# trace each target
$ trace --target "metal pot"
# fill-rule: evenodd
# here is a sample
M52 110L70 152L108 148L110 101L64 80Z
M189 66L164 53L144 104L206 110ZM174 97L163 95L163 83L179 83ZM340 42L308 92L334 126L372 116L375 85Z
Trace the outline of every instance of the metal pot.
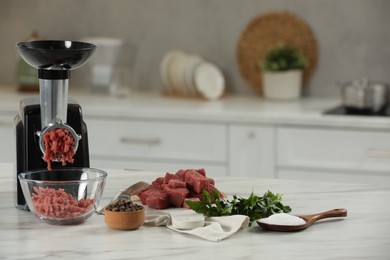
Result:
M389 85L385 83L369 81L369 80L364 78L361 80L351 81L343 83L338 83L341 89L341 93L342 97L343 105L346 109L355 110L368 111L374 113L378 113L386 109L389 103Z

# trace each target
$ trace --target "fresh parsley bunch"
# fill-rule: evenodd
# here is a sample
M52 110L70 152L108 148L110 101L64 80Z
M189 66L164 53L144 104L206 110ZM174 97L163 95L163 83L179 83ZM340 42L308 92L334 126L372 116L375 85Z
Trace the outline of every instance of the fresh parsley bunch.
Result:
M233 200L229 200L221 198L219 193L217 190L213 190L211 194L204 190L203 193L203 199L200 201L186 201L187 205L196 212L205 215L206 217L235 215L239 214L248 216L251 222L261 218L265 218L276 213L287 213L291 212L291 208L282 204L282 194L274 194L270 191L268 191L262 196L258 196L253 193L247 198L238 197L237 195L233 195Z
M251 222L261 218L265 218L270 216L276 213L287 213L291 212L291 208L282 204L282 194L274 194L270 191L268 191L261 197L256 195L252 192L248 198L244 198L234 195L233 199L230 203L232 204L232 215L238 214L245 215L249 216Z
M205 190L203 190L203 197L201 201L195 201L187 200L186 202L188 206L196 212L202 214L207 217L220 216L226 216L231 215L232 210L232 206L230 202L226 200L220 198L220 193L216 190L212 190L211 194Z

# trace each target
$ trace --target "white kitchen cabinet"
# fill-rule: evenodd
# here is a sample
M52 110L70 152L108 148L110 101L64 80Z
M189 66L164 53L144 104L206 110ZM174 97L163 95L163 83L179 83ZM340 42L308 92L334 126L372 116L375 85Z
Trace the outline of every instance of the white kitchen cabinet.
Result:
M234 176L246 176L268 178L274 178L274 168L275 162L274 155L275 151L274 138L274 127L270 126L246 125L238 125L232 124L229 128L229 175Z
M390 132L356 130L307 128L297 127L281 127L277 129L277 158L276 162L278 170L278 178L290 178L294 179L307 178L315 180L340 181L355 181L362 182L386 179L385 180L390 181ZM328 174L325 172L331 172L334 174Z
M2 114L0 116L0 136L2 136L3 137L0 143L1 147L0 152L0 161L3 162L14 162L16 157L16 149L15 136L14 119L14 115Z
M390 183L390 175L386 173L376 172L359 172L351 171L353 172L344 171L340 171L321 169L310 169L306 168L294 169L291 168L287 169L283 168L278 171L278 179L303 180L313 181L330 182L353 183Z
M96 96L81 92L76 92L70 96L76 97L83 109L83 115L88 128L91 166L105 169L114 168L166 171L174 171L181 168L205 168L210 176L252 176L270 178L309 179L313 180L366 182L373 181L389 181L390 169L390 122L388 117L332 116L321 112L338 104L340 100L310 97L301 99L295 102L273 102L250 96L227 95L223 98L212 102L196 99L189 99L163 96L159 93L135 93L124 99L102 96ZM0 161L11 162L15 161L15 145L13 119L17 113L19 101L26 95L12 91L3 91L0 97L0 134L5 137L1 141Z
M216 163L214 164L194 161L190 162L167 161L147 160L134 159L124 158L102 158L101 156L91 155L90 160L91 167L106 169L114 169L137 170L151 171L166 172L174 173L180 169L187 169L191 168L196 169L204 168L206 170L207 176L212 177L222 177L227 175L227 168L225 163Z
M175 171L182 168L205 168L210 176L223 176L227 175L226 141L227 137L226 128L225 124L201 123L175 122L152 120L143 120L129 119L123 120L112 118L91 118L85 117L88 128L89 147L92 167L94 165L105 168L114 168L146 170Z

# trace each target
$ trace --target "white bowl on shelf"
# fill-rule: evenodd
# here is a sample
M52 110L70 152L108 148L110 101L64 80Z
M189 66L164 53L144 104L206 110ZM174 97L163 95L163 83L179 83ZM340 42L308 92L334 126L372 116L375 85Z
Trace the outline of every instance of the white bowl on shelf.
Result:
M205 60L199 56L176 50L167 53L161 62L160 69L161 78L164 85L165 92L169 94L176 94L186 96L201 96L210 100L215 100L219 98L223 95L225 88L225 80L223 74L219 68L214 64Z
M203 62L202 58L198 56L194 55L190 55L192 56L188 59L188 63L186 65L185 73L184 77L186 85L190 94L194 96L198 96L201 94L197 91L193 77L195 69L197 65Z
M164 88L167 93L171 93L175 92L175 90L172 83L172 77L170 71L175 59L179 54L180 56L182 52L177 50L174 50L169 52L164 56L160 66L160 74L164 87Z
M223 75L220 69L215 65L211 63L207 62L202 62L195 67L194 74L194 79L195 85L199 93L200 93L206 98L211 100L215 100L219 98L223 95L225 87L225 80Z

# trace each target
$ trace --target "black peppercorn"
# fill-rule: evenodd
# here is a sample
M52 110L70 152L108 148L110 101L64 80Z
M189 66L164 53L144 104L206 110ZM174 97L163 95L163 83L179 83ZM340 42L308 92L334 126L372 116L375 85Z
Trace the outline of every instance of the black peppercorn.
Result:
M133 201L118 200L109 204L106 208L106 210L112 211L115 212L133 212L144 209L143 208L143 206L132 202Z

